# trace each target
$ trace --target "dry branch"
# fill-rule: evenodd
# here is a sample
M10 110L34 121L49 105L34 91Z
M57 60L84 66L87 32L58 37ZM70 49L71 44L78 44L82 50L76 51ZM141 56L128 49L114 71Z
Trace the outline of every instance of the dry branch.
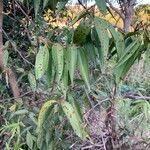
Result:
M149 96L143 96L135 95L127 94L123 96L125 97L123 98L127 98L135 100L148 100L149 102L150 98Z

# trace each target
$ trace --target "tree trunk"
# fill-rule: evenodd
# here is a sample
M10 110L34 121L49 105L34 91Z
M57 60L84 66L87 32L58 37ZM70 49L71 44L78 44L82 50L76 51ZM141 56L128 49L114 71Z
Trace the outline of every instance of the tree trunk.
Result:
M123 0L122 9L122 14L124 11L124 16L125 16L123 20L124 24L124 30L125 32L129 32L130 31L130 27L132 22L132 18L134 14L134 7L136 4L136 0Z
M130 31L130 27L132 22L132 20L131 16L126 16L124 20L123 19L124 25L123 29L124 28L123 30L126 32L129 32Z

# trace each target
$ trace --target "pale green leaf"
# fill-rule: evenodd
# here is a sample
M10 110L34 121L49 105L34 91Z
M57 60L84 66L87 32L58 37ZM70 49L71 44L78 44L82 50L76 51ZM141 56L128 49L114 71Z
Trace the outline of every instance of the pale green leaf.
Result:
M63 54L64 56L64 51L63 46L62 46L59 44L54 44L52 47L52 56L56 71L56 80L58 84L62 76L64 67L64 58Z
M61 92L62 90L64 96L65 98L67 93L68 87L68 67L66 63L64 66L64 68L61 81L60 82Z
M29 148L32 150L33 146L33 138L30 132L28 130L26 137L26 142Z
M35 17L36 16L37 16L40 6L41 0L33 0L34 4Z
M48 68L47 69L45 75L46 75L46 79L48 87L49 87L54 78L54 69L52 55L52 51L50 51L49 56Z
M69 61L68 64L69 62L69 73L71 81L73 84L75 69L76 71L77 57L77 47L75 45L71 45L67 48L68 50L69 57L68 55L69 59L68 57Z
M8 60L9 55L8 50L4 50L3 55L3 61L5 68L7 66Z
M95 0L98 7L100 11L104 14L106 14L107 10L106 4L105 0Z
M62 0L64 1L59 1L57 5L57 8L56 13L58 13L64 8L68 1L69 0Z
M45 8L50 0L43 0L43 8Z
M39 51L36 57L35 67L35 71L36 79L37 79L41 78L44 74L48 67L49 57L49 51L46 45L44 46L40 46Z
M35 76L31 73L28 74L28 79L31 87L33 91L36 91L36 81Z
M101 21L102 20L96 17L94 20L95 24L95 27L101 44L101 54L99 55L103 55L101 57L103 60L101 60L101 68L103 66L104 62L104 57L107 57L105 55L107 52L109 48L109 37L108 32L106 27L105 22Z
M16 112L12 113L11 114L9 119L13 118L15 116L21 116L25 115L29 113L29 111L25 109L21 109L23 110L17 110Z
M150 65L150 44L148 44L147 49L147 51L145 53L145 65L148 69Z
M16 115L24 115L28 113L28 110L24 109L20 110L18 110L13 114Z

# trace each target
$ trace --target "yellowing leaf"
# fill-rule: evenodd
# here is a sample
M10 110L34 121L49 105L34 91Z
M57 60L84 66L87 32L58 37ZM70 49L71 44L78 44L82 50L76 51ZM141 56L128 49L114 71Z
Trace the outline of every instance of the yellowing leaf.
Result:
M15 112L17 107L17 104L16 103L12 105L9 109L11 112Z
M38 148L40 148L41 150L42 144L44 139L43 139L45 136L45 131L43 130L43 126L50 112L53 108L54 104L58 103L54 100L50 100L45 103L44 104L41 109L39 113L38 119L37 132L38 136L37 141Z
M50 100L45 103L44 104L41 109L39 113L38 120L38 124L37 131L40 130L40 129L42 126L46 118L46 113L51 106L54 106L52 105L56 103L56 101L54 100Z
M77 136L78 136L82 139L85 140L88 136L88 134L83 127L83 125L80 119L79 118L79 114L77 114L77 111L75 111L74 107L69 103L67 101L63 101L61 102L62 108L68 119L73 129Z

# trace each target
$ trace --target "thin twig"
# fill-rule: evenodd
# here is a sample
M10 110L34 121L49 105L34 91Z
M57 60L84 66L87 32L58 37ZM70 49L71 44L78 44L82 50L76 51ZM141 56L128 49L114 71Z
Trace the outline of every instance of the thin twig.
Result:
M26 13L22 8L18 2L16 0L15 2L18 7L28 20L29 21L30 21L34 24L33 22Z
M130 95L126 94L125 96L124 94L124 98L127 98L135 100L140 100L138 99L143 100L150 100L150 97L148 96L144 96Z
M32 63L22 56L21 52L15 47L14 46L14 45L8 36L6 32L2 29L3 32L6 37L11 44L12 46L15 50L16 51L17 51L20 56L23 60L29 64L34 67L34 65Z
M117 8L112 5L112 3L108 0L105 1L109 4L109 5L111 9L117 13L120 17L120 19L121 17L124 21L125 17L123 14L123 13L120 12Z
M105 99L104 99L100 101L90 109L84 114L86 115L87 114L95 108L100 105L104 102L108 101L110 99L107 98Z
M25 97L27 95L33 92L34 91L29 91L23 94L18 97L14 97L5 99L1 99L2 102L3 100L3 102L7 100L12 100Z
M89 94L86 89L84 85L84 89L87 97L91 105L92 109L94 109L94 105L91 98L90 98Z
M82 0L78 0L78 2L86 11L87 9L83 4L81 1Z

